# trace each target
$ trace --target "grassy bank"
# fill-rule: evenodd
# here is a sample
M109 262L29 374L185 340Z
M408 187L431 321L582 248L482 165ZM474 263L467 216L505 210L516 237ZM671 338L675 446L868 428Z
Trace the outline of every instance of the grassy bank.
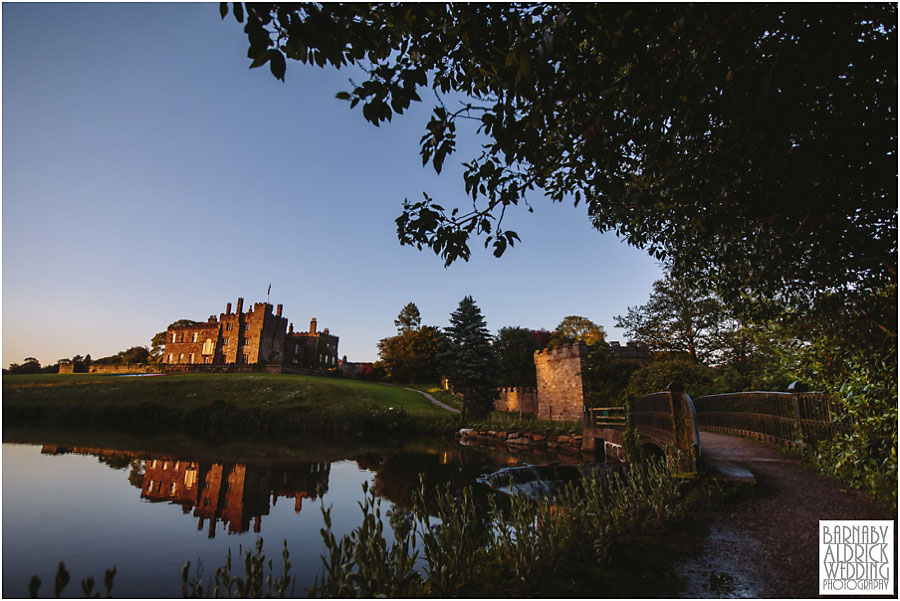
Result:
M333 378L279 374L186 374L145 377L133 377L81 374L67 375L42 374L3 377L3 400L4 426L75 428L118 431L139 436L182 433L212 441L231 439L249 440L291 438L302 436L329 437L338 435L381 437L451 433L456 424L454 417L414 392L383 384Z

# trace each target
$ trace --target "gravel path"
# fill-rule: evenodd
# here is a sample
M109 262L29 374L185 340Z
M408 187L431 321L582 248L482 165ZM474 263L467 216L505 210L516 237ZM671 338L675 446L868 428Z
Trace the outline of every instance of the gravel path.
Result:
M456 409L445 404L439 401L430 394L420 390L409 388L404 389L419 393L422 395L435 405L453 413L459 414L460 410Z
M755 494L711 518L709 530L700 555L686 559L675 567L676 573L682 574L686 585L681 596L691 598L720 598L773 597L810 598L818 596L818 520L823 519L893 519L897 517L876 506L862 493L845 489L841 485L818 474L802 462L787 456L775 447L755 441L713 433L701 432L702 456L733 462L750 470L757 479Z

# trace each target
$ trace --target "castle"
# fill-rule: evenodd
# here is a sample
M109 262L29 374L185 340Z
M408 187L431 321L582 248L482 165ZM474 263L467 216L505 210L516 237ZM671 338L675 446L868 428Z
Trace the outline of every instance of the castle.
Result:
M226 310L217 317L211 315L206 322L170 326L167 330L163 358L164 364L213 365L251 365L256 364L279 365L285 368L329 368L338 366L338 337L330 334L329 330L317 331L317 318L311 318L309 332L295 332L292 324L282 315L283 306L279 303L274 311L270 303L255 303L247 312L243 311L244 298L238 298L234 314L230 302L226 304Z

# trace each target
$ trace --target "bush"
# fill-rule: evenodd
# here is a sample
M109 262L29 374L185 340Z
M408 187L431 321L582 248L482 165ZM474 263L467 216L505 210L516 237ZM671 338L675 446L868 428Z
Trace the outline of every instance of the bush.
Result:
M715 385L716 373L714 369L682 357L669 357L653 361L643 366L632 374L623 394L637 397L665 390L671 382L677 381L682 383L684 391L694 397L720 392Z
M866 491L896 508L897 502L897 455L898 435L897 431L898 409L897 363L870 363L856 359L847 360L849 374L836 391L835 411L838 419L848 426L849 432L837 436L829 442L819 444L816 454L817 462L822 469L855 487Z

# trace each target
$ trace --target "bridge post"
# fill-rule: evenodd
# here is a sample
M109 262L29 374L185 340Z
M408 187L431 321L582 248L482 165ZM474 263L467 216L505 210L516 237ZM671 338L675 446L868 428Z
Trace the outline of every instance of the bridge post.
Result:
M806 446L808 442L806 434L803 427L802 417L798 393L807 391L806 387L800 381L793 381L787 388L787 392L791 393L792 403L793 408L796 437L801 446Z
M672 424L672 444L669 450L668 457L669 465L677 474L696 474L700 450L698 431L695 414L691 400L683 391L682 384L676 381L671 383L667 388L669 395Z

